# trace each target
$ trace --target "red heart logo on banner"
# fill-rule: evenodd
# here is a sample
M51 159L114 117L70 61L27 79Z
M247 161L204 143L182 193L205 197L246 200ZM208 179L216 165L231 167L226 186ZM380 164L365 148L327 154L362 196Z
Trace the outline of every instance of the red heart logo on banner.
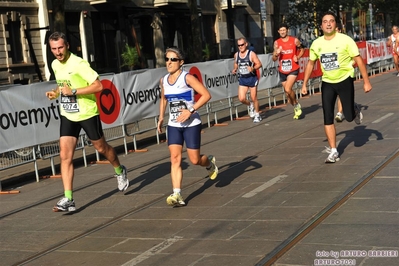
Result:
M119 92L113 82L107 79L102 79L101 82L103 86L103 91L96 93L98 109L99 109L101 121L107 124L112 124L118 119L120 112L121 105L120 104L120 97Z
M103 94L101 97L101 102L103 107L104 107L109 111L111 108L113 104L113 96L111 94L105 95Z

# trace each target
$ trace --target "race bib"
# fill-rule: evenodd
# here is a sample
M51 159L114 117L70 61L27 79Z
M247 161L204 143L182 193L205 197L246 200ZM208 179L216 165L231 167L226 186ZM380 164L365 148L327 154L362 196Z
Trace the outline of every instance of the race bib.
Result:
M327 71L334 70L339 68L338 57L337 53L324 53L326 54L322 54L320 58L320 62L324 70Z
M281 70L285 72L290 72L292 69L292 60L290 59L284 59L286 60L282 60L281 63Z
M177 101L169 102L169 115L172 122L178 122L176 121L178 117L181 113L179 110L182 109L187 109L187 105L186 105L185 101L181 100L182 101Z
M77 101L77 97L75 95L71 96L67 96L61 95L61 105L62 107L66 112L71 113L79 112L79 106Z
M248 66L244 65L240 65L239 68L239 72L241 75L245 75L250 73L248 69Z

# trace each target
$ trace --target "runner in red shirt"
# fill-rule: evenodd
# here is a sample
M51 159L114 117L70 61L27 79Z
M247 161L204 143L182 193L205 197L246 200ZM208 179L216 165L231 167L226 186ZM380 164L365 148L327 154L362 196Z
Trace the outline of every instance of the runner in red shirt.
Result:
M304 50L302 46L300 41L296 38L288 35L288 26L284 23L280 25L278 32L280 33L280 38L275 41L274 44L273 61L279 60L279 71L280 79L284 88L286 94L289 101L294 108L294 119L299 119L302 113L301 106L297 101L295 93L292 89L297 77L299 70L298 60L303 56Z

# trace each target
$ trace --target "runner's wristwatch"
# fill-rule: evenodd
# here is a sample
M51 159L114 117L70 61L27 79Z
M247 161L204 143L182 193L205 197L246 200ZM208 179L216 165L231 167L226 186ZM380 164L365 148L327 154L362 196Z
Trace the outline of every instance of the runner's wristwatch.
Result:
M192 106L188 109L191 114L195 112L196 111L194 107Z
M72 91L71 89L72 95L76 95L77 90L76 89L72 89Z

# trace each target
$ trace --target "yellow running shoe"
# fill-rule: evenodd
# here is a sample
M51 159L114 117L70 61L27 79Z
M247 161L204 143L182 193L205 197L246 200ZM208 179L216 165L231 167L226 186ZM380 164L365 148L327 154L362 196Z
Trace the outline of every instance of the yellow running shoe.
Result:
M209 155L208 158L211 164L209 168L209 170L207 167L209 178L212 180L216 179L216 178L218 174L218 168L215 163L216 160L214 156L213 155Z
M180 193L174 193L169 196L166 201L168 205L172 206L173 207L185 206L185 203Z
M298 102L294 107L294 115L293 119L299 119L302 113L301 106Z

